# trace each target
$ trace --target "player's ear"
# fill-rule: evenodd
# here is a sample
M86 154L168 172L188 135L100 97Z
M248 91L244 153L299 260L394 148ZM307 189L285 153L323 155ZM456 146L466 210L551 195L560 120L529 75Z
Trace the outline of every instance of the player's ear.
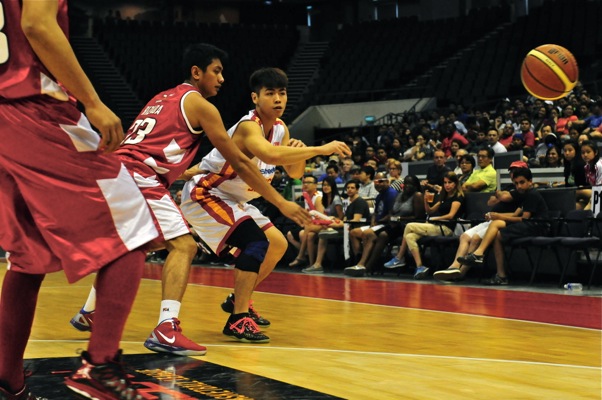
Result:
M192 80L200 80L201 78L203 73L202 69L195 65L193 65L190 69L191 76Z
M252 100L254 104L257 104L258 98L258 94L256 92L252 92L251 95Z

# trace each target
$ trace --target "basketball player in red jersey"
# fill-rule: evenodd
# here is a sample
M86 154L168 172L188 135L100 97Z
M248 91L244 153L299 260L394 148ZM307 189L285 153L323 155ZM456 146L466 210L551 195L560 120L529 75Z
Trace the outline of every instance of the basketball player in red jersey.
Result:
M250 161L230 139L225 130L218 112L206 99L216 95L224 82L222 61L227 59L226 53L212 45L196 44L186 48L183 58L184 83L157 95L145 106L129 130L123 143L117 152L138 184L152 211L161 234L159 248L164 246L169 252L163 270L163 292L158 324L145 342L145 346L153 351L189 356L206 354L206 347L198 344L183 335L178 316L188 280L192 260L197 251L197 245L179 208L167 188L190 166L204 133L219 151L227 157L237 174L288 215L301 222L304 215L297 204L283 199L260 174L255 163L248 167ZM92 330L95 292L93 288L83 309L70 322L79 330Z
M132 386L120 362L119 342L142 276L146 251L145 244L158 236L150 211L134 180L113 152L124 138L120 119L103 104L78 62L67 39L68 18L66 0L3 1L0 8L0 114L0 245L7 252L8 268L3 281L0 302L0 399L36 399L25 384L23 356L32 326L39 289L46 273L63 270L70 283L96 271L98 298L95 330L90 338L87 351L82 352L82 367L66 380L68 387L89 398L141 399L136 389ZM75 98L83 104L88 118L76 109ZM101 137L93 130L90 123L100 131Z

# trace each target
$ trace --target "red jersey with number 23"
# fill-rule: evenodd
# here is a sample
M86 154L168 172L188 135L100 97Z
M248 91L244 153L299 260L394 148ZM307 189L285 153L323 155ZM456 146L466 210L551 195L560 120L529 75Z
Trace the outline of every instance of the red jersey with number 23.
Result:
M194 158L199 146L203 131L191 126L184 112L184 99L190 95L200 95L197 89L186 82L173 88L158 94L145 106L129 129L125 139L116 153L123 157L133 158L150 168L161 182L168 187L187 169Z

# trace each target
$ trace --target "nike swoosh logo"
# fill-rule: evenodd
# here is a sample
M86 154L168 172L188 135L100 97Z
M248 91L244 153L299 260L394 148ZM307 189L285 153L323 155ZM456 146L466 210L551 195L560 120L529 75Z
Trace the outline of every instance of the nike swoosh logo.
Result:
M172 337L168 337L163 334L159 331L156 332L167 342L171 344L173 344L174 343L176 339L175 335Z

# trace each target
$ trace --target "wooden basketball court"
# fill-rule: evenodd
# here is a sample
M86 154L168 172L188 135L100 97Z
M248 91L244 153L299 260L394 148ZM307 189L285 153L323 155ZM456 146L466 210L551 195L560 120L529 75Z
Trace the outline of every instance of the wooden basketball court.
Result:
M265 281L254 296L256 307L273 325L265 331L271 338L270 344L250 345L232 341L220 333L228 316L218 306L232 290L232 269L203 266L194 267L180 316L185 335L209 348L206 356L176 359L149 352L141 345L157 322L161 289L159 264L147 264L147 269L123 338L122 347L127 355L146 354L143 361L156 360L153 368L138 364L135 357L126 359L130 368L140 374L171 377L171 394L158 394L149 389L144 393L147 399L213 398L299 399L306 398L395 399L601 399L602 292L598 289L570 295L558 289L483 288L469 283L465 285L444 285L429 281L415 282L407 279L345 278L340 275L313 276L277 271ZM68 321L85 301L93 276L70 286L61 273L48 275L42 287L32 334L26 356L34 366L42 362L61 371L65 357L76 357L77 349L85 348L87 335L72 328ZM221 394L194 394L178 383L173 371L193 374L196 382L211 378L213 387L221 387L214 379L220 376L229 389ZM260 378L279 385L260 384ZM42 392L36 395L59 399Z

